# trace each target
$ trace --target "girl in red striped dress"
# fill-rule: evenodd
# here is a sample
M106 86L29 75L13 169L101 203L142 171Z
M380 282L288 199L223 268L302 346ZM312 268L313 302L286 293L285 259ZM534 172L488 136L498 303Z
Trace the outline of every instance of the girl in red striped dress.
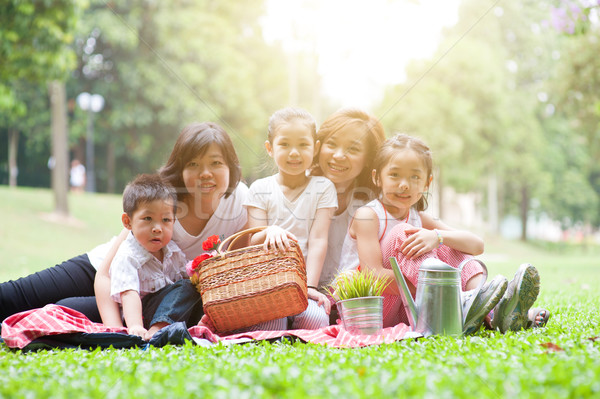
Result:
M348 232L350 237L356 242L361 267L373 269L383 278L393 280L384 293L384 328L406 321L398 289L389 261L389 256L396 256L402 272L413 295L416 290L419 267L425 258L435 257L454 267L458 266L467 259L461 273L462 289L466 292L471 291L473 309L467 317L470 331L478 329L486 316L498 302L506 289L506 278L500 276L478 289L485 280L486 274L478 262L468 260L482 253L484 248L483 240L469 231L455 229L423 212L427 206L427 192L433 178L431 152L424 142L415 137L399 134L383 143L376 156L372 177L378 191L378 198L357 210Z

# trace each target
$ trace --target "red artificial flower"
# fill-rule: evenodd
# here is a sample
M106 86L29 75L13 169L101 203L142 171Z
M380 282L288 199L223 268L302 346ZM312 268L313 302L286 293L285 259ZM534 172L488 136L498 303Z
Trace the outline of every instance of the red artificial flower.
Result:
M217 249L217 248L221 241L217 235L212 235L205 240L202 245L204 251L214 250Z
M194 258L193 262L192 263L192 269L196 269L201 262L207 259L212 257L213 255L206 253L204 253Z

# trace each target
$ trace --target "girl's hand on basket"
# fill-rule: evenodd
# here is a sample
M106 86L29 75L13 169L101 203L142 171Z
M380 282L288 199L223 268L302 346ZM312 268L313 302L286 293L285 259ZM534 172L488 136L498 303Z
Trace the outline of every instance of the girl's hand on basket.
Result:
M285 230L278 226L273 225L268 227L265 229L266 237L264 243L264 250L267 251L272 250L279 251L283 251L291 249L291 245L290 240L298 241L296 237L291 233Z
M308 298L313 300L317 302L319 306L323 306L327 314L329 315L331 310L331 303L328 297L317 290L313 288L308 288L307 295L308 293Z

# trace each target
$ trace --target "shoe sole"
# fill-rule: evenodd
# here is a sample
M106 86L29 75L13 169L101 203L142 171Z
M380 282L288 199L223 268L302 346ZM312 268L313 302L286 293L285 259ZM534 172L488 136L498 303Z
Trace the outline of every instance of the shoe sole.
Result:
M463 331L465 335L475 332L480 328L483 323L484 319L490 312L499 302L503 296L507 288L508 283L506 279L503 279L499 281L499 283L494 289L493 294L485 305L483 305L477 314L472 315L469 320L465 320L464 328ZM478 322L474 324L473 323L474 320L478 320ZM492 280L491 284L496 280Z
M507 291L503 298L499 302L492 321L492 327L497 328L503 333L509 330L514 331L518 331L527 326L528 321L528 311L536 300L540 289L540 279L538 271L533 265L528 264L524 264L520 266L515 277L516 285L509 284Z

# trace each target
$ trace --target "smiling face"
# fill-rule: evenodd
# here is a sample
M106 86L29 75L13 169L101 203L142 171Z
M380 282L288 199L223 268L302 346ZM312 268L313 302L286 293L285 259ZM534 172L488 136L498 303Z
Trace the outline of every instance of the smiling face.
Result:
M224 195L228 188L230 171L223 154L219 147L215 144L211 144L203 154L191 159L184 167L182 175L184 184L187 191L194 199L202 204L211 204L215 206L219 204L219 199Z
M378 175L373 169L373 176L374 182L381 190L381 200L392 215L397 218L401 218L405 217L409 209L419 201L428 187L431 180L430 176L428 176L427 167L423 159L418 153L411 149L403 149L398 151L382 169Z
M322 145L319 156L318 162L323 175L332 181L338 189L350 187L363 170L367 161L368 144L366 143L367 137L362 129L355 129L349 126L349 128L337 131L325 140Z
M293 121L281 124L275 132L272 142L266 141L265 146L269 154L274 160L278 168L279 172L284 178L287 176L294 177L305 174L305 172L311 165L315 150L315 142L311 130L301 120L293 120Z
M126 212L122 216L122 221L124 226L131 231L138 242L147 250L157 258L162 261L162 248L166 246L172 238L174 221L174 203L170 201L158 200L154 200L149 202L143 202L138 205L138 209L133 212L130 217Z

